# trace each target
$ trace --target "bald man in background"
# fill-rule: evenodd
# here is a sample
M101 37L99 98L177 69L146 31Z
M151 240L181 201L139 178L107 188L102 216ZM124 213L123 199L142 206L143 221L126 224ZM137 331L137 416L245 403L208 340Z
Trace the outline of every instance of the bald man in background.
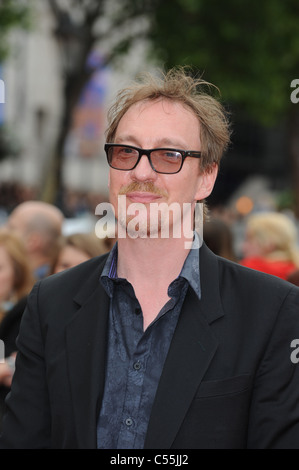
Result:
M61 211L56 207L50 204L39 201L28 201L18 205L11 213L4 228L17 234L22 240L25 246L34 276L38 280L47 277L55 261L57 256L64 217ZM27 301L27 295L17 302L9 312L1 323L0 328L0 338L4 343L7 356L12 360L15 356L17 352L16 339L18 335L23 314ZM0 430L2 425L2 415L4 407L4 400L11 387L7 384L0 387Z
M42 279L48 275L54 259L56 257L58 246L58 240L62 232L62 227L64 219L63 213L55 206L41 201L27 201L20 204L13 210L8 219L7 228L19 234L25 245L30 261L36 279Z

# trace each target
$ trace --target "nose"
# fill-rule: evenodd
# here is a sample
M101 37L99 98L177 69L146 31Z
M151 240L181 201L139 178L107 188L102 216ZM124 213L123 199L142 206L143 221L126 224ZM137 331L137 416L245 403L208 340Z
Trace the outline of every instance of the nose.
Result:
M146 155L142 155L137 165L132 171L132 178L139 181L145 181L152 180L156 179L157 174L152 168L150 164L150 162L147 156Z

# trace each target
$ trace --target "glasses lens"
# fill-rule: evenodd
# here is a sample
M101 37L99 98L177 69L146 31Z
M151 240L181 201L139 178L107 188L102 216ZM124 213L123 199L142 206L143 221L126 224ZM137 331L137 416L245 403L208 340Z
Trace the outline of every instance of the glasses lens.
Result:
M151 158L152 164L156 171L159 172L169 174L175 173L179 171L181 167L182 163L182 154L177 151L169 149L158 149L160 150L155 150L151 152Z
M108 152L108 159L109 165L114 168L124 170L128 170L132 169L135 165L138 159L139 154L137 150L125 146L117 145L109 147Z

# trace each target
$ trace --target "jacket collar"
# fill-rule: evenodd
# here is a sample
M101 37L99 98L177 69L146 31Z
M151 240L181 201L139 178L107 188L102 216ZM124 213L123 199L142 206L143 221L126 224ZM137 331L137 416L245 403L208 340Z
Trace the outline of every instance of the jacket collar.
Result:
M201 284L201 290L202 294L201 305L202 314L206 317L208 323L211 323L224 314L220 292L220 284L219 259L204 243L200 250L200 262Z

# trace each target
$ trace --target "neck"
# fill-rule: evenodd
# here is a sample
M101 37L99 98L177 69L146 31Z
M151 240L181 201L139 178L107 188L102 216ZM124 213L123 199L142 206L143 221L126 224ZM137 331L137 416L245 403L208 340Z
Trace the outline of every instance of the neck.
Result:
M187 256L190 250L185 247L185 238L174 239L176 238L162 239L141 238L133 239L129 238L119 239L118 241L118 264L117 268L118 276L126 278L132 285L143 312L143 326L145 330L148 326L154 320L161 309L169 299L168 294L168 287L173 280L178 277Z
M142 279L148 283L153 282L155 283L160 282L168 284L179 275L185 260L191 248L186 248L185 244L186 240L183 238L154 239L148 238L138 238L136 239L124 238L118 240L118 276L127 278L132 284L137 283Z

